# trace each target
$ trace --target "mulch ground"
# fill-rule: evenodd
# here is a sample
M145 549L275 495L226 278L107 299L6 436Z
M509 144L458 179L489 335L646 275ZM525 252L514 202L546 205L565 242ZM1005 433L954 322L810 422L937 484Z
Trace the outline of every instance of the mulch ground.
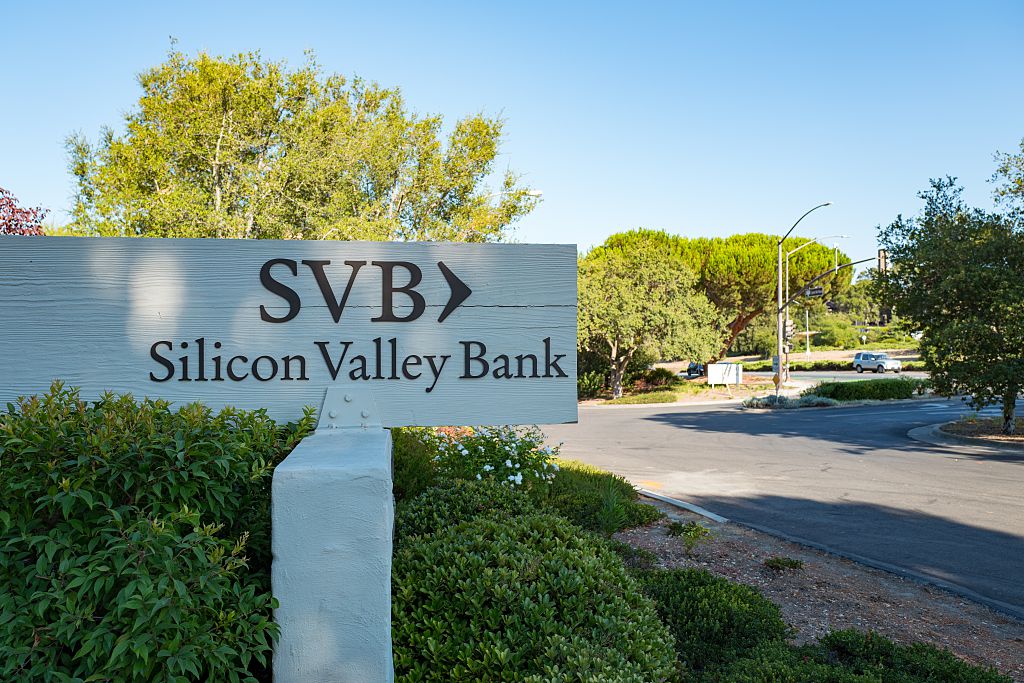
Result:
M961 420L945 424L940 427L942 431L960 436L975 438L985 441L997 442L1001 444L1012 444L1024 446L1024 418L1018 418L1014 420L1016 435L1006 435L1002 433L1003 422L1001 418L988 418L980 419L966 418Z
M653 524L619 533L617 539L656 554L660 568L697 567L754 587L779 606L787 623L795 629L795 643L805 643L833 629L851 628L876 631L900 643L925 642L942 647L970 663L991 666L1020 683L1024 683L1024 622L939 588L862 565L855 562L731 523L719 524L660 502L645 500L667 513L668 517ZM669 536L666 529L672 520L698 522L712 531L711 539L688 554L681 538ZM802 560L803 568L780 570L766 568L764 561L774 556Z

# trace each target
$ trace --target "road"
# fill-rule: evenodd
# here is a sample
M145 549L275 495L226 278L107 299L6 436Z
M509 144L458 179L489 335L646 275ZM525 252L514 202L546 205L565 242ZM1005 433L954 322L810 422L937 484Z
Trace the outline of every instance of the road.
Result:
M933 446L909 439L905 433L914 427L948 421L966 412L961 401L937 399L858 407L777 411L744 411L735 406L637 406L581 408L579 424L544 427L551 441L564 443L561 456L584 461L622 475L638 486L701 506L736 521L765 528L953 586L966 593L1024 617L1024 454L987 454Z

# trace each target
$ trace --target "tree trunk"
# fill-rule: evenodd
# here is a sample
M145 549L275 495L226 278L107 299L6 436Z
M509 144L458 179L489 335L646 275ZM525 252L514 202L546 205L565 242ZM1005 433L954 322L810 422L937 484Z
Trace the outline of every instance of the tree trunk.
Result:
M611 379L613 395L613 398L620 398L623 393L623 382L624 374L632 355L632 350L620 358L613 354L612 359L612 375Z
M727 340L717 356L709 361L715 362L725 357L740 334L756 317L764 312L764 309L758 309L745 314L739 314L732 322L727 325L727 329L729 330Z
M1017 396L1017 390L1004 394L1002 405L1003 422L1002 433L1005 435L1015 435L1015 404Z

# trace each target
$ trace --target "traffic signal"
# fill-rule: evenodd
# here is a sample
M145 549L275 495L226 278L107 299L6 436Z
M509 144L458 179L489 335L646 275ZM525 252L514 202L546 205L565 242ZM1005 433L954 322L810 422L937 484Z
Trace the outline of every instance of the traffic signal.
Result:
M795 325L792 319L786 318L784 326L784 338L787 342L792 339L795 333Z

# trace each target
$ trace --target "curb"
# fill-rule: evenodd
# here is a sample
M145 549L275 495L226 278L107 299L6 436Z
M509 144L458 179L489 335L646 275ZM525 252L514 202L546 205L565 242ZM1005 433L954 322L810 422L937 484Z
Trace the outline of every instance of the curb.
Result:
M707 510L701 507L673 498L652 492L646 489L637 489L640 494L650 498L664 502L689 511L704 517L718 523L729 523L730 520Z
M731 523L790 542L840 557L923 584L934 586L988 607L1018 620L1024 621L1024 608L992 598L986 597L958 584L924 574L882 561L872 559L855 553L839 550L824 544L816 542L760 525L727 519L698 506L642 489L637 489L641 494L684 509L717 522Z
M945 422L910 429L907 433L907 437L913 440L936 446L954 449L968 447L979 452L985 452L999 454L1007 454L1024 455L1024 446L1017 446L991 443L980 439L951 434L942 431L940 428Z

